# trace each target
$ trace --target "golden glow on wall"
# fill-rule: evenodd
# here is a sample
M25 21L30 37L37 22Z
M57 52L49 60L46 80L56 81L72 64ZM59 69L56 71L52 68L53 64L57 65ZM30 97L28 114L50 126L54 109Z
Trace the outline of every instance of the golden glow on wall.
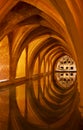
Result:
M9 79L9 51L8 38L6 35L2 40L1 42L0 40L0 80Z
M24 49L22 53L18 62L16 74L16 78L24 77L25 75L25 69L26 57L26 50Z

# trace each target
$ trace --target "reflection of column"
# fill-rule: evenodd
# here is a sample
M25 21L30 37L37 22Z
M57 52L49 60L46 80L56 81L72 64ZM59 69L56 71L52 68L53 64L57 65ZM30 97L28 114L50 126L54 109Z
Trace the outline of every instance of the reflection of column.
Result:
M11 111L12 107L11 102L10 89L9 92L9 112L8 125L8 130L12 130L12 126L11 115Z
M40 67L41 69L40 64L40 53L38 56L38 73L40 77Z
M52 63L52 59L51 57L50 62L49 69L51 73L53 72Z
M44 76L43 79L43 95L45 98L46 88L46 76Z
M48 87L47 85L48 89L49 92L49 86L50 88L49 83L49 78L50 74L49 76L50 72L50 63L51 65L50 60L48 57L48 78L47 76L48 80Z
M40 64L40 53L38 56L38 73L39 77L38 82L38 99L40 102L40 86L41 88L40 83L40 67L41 69Z
M44 73L46 73L46 68L45 57L44 58Z
M50 88L49 80L50 76L49 74L47 78L48 78L48 87L47 85L48 88L48 92Z
M26 82L25 87L25 111L24 115L26 120L29 118L27 117L28 115L28 107L27 109L28 103L28 84Z
M29 78L29 74L28 63L28 44L26 47L26 70L25 68L26 72L26 78Z
M43 85L43 94L45 97L46 87L46 76L44 76L43 79L44 84ZM44 75L46 72L46 61L44 56Z
M49 56L48 58L48 74L49 72L49 65L50 67Z
M41 89L40 82L40 77L38 80L38 100L40 103L40 95L41 91L40 93Z

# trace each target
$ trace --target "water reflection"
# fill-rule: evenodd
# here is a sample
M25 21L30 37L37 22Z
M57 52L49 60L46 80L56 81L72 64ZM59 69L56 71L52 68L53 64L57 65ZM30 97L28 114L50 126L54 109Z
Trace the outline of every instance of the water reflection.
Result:
M7 90L5 91L0 91L0 130L7 130L8 126L8 122L9 112L9 91ZM4 124L5 124L5 125L4 126Z
M55 80L57 80L57 84L58 84L63 88L67 88L72 86L76 80L76 77L77 73L75 72L56 72L55 75Z
M0 123L0 129L3 130L29 130L36 130L34 129L41 130L47 129L51 130L56 128L56 130L64 130L64 128L67 130L72 130L75 126L76 124L76 129L74 130L78 130L78 124L76 121L78 118L77 114L76 114L78 110L76 109L78 105L77 100L78 102L78 95L76 82L72 88L65 89L65 90L60 88L53 80L52 76L50 75L47 76L43 77L36 80L30 80L26 82L26 83L19 86L17 86L8 90L1 92L1 99L0 103L1 107L0 113L1 117ZM72 125L73 126L70 126L71 122L73 122ZM3 102L1 102L2 100L3 98ZM4 120L3 124L2 120ZM5 123L6 124L4 127L4 124ZM69 128L71 127L72 129Z

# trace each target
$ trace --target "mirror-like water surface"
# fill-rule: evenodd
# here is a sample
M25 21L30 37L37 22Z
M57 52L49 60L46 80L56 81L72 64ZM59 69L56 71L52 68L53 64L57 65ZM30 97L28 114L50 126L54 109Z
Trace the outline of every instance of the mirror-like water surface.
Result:
M77 128L74 130L79 130L79 123L77 123L79 119L79 113L77 108L78 106L78 94L76 82L72 87L65 89L64 89L57 85L55 80L53 80L53 75L49 75L38 79L33 80L29 80L23 84L19 85L20 86L16 85L15 87L9 86L6 90L0 91L0 129L3 130L36 130L34 129L41 130L45 129L48 130L71 130L75 127Z

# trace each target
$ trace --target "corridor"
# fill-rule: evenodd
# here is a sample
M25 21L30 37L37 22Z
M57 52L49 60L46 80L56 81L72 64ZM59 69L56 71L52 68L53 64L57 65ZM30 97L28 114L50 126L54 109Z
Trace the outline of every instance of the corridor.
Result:
M83 42L83 1L81 0L2 0L0 3L0 130L62 130L83 130Z

